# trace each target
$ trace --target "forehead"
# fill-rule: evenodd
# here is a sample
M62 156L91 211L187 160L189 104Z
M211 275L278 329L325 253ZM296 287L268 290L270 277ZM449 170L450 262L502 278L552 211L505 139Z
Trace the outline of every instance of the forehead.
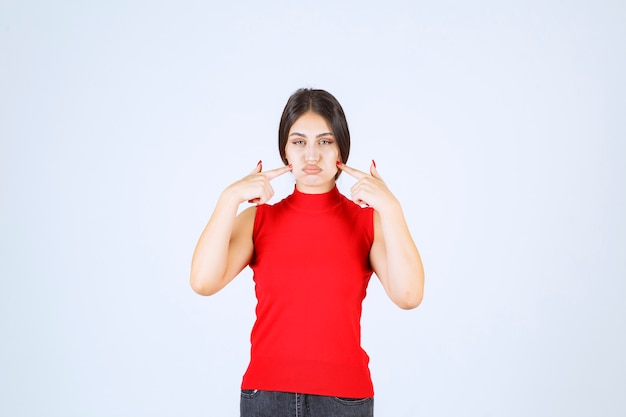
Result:
M333 133L327 120L322 116L316 113L310 111L303 114L294 122L289 131L289 133L303 133L301 134L312 133L316 134L323 133Z

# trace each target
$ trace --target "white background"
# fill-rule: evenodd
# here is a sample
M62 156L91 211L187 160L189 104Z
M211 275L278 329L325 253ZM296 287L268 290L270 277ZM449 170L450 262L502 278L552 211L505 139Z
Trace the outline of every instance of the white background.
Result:
M221 190L263 161L266 170L281 165L276 146L279 116L289 95L299 87L325 88L339 99L347 114L353 138L350 164L365 171L374 158L382 175L401 202L426 268L425 300L417 310L401 311L388 300L375 277L371 282L363 316L363 344L370 355L378 416L613 416L626 414L625 200L626 114L626 7L622 1L394 1L378 2L44 1L2 0L0 11L0 416L238 416L240 380L247 364L255 298L249 269L217 296L206 298L194 294L188 284L191 253ZM294 183L287 175L276 181L277 200L289 193ZM339 187L345 192L351 180L343 175Z

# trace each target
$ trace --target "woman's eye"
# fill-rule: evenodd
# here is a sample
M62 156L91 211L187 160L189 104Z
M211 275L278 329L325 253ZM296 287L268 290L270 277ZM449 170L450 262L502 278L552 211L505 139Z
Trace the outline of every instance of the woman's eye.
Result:
M330 140L322 139L320 142L320 144L324 145L328 145L334 143Z
M304 141L302 140L298 140L291 142L295 145L300 145L304 144Z

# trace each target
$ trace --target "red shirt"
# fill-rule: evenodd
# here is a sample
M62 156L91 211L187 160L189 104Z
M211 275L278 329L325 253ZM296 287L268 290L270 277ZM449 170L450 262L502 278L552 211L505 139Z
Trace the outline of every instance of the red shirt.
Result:
M369 358L360 345L361 334L360 321L362 304L372 272L369 262L369 254L373 239L373 208L362 208L345 197L336 188L325 194L305 194L297 191L275 205L260 205L257 209L253 233L255 251L250 265L254 272L255 290L258 301L256 311L257 318L251 333L251 361L242 381L242 389L255 389L358 398L373 397L373 388L368 366Z

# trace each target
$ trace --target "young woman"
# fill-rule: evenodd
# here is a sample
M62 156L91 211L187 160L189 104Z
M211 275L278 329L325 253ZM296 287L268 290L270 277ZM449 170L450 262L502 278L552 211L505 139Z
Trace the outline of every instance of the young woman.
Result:
M372 416L374 394L368 366L369 358L360 345L360 327L361 307L372 272L376 274L390 299L400 308L409 309L419 306L423 295L424 273L419 253L409 231L400 205L379 174L373 160L368 174L346 165L350 148L350 134L342 107L332 95L322 90L300 89L289 98L280 120L278 144L284 167L263 171L261 161L250 174L229 186L222 193L211 217L198 242L192 259L191 286L198 294L211 295L219 291L249 265L253 269L257 301L257 318L251 333L251 359L241 386L241 416L311 416ZM295 188L292 194L274 205L265 204L274 195L270 180L289 172L295 177ZM352 201L340 194L334 182L342 171L358 180L351 189ZM254 204L237 215L239 205L246 202Z

